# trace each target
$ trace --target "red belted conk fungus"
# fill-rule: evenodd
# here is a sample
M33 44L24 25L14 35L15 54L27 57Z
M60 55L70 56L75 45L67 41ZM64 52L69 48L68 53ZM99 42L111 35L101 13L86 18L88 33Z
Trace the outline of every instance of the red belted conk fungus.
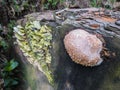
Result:
M91 34L84 30L80 29L76 29L76 30L71 31L65 36L64 40L64 44L67 52L73 61L79 64L86 66L96 66L101 64L103 60L102 59L100 56L100 52L102 51L103 44L101 40L100 42L100 39L96 37L96 35Z

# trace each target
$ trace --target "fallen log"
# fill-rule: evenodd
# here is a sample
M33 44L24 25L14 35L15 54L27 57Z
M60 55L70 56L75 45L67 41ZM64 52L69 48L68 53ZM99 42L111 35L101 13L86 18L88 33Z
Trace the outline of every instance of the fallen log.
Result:
M31 78L33 78L27 81L30 82L37 83L32 86L30 85L32 84L27 85L33 90L33 86L35 90L107 90L105 89L117 90L120 88L119 83L120 85L120 77L119 79L120 73L120 44L120 36L119 32L120 30L119 21L120 17L119 16L120 12L118 12L117 11L113 13L112 11L106 14L107 13L103 11L95 10L95 11L91 9L86 11L86 9L82 9L80 10L69 10L64 12L64 10L61 11L56 14L57 18L54 20L47 20L43 19L40 21L41 23L51 27L52 29L52 36L53 38L51 43L52 45L51 54L52 58L51 65L51 69L54 76L53 78L54 80L54 86L51 86L48 82L46 76L42 73L40 71L37 65L36 68L35 68L31 66L32 69L26 69L28 73L32 73L26 76ZM97 36L101 39L104 44L104 48L102 52L101 51L101 56L103 60L103 64L102 62L101 65L93 67L86 67L79 64L74 63L71 59L71 58L66 51L63 41L66 34L68 34L71 30L75 30L73 29L83 29L88 32ZM23 58L22 61L26 67L26 68L30 68L29 67L26 63L23 62L27 62L30 66L29 60L25 59L23 55L21 57L20 53L21 51L19 47L18 46L16 50L16 46L15 45L15 50L20 58ZM78 13L81 12L82 10L82 13ZM32 16L35 18L34 15ZM37 20L39 20L38 19L34 19ZM73 11L72 13L70 12ZM34 66L33 64L31 63Z

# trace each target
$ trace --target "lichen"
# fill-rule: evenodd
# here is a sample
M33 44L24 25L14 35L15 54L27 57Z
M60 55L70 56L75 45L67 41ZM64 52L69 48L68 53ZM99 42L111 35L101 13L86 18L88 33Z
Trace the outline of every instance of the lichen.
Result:
M27 22L25 26L24 27L20 25L19 25L15 27L14 28L14 36L16 39L16 41L18 45L23 53L23 54L32 65L37 66L40 71L43 72L48 79L48 81L52 84L54 83L52 72L50 69L51 57L52 59L50 52L51 44L52 36L51 32L53 31L50 28L45 25L41 26L39 21L34 21L32 22Z

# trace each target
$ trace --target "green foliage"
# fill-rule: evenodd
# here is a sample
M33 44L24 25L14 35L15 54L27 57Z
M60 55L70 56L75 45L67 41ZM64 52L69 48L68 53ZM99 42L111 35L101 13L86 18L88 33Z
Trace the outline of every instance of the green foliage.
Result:
M16 24L16 21L14 20L10 20L9 24L8 22L8 27L11 31Z
M0 47L1 47L5 50L7 50L9 46L7 42L3 39L0 37Z
M47 9L57 9L58 7L56 6L60 3L64 2L64 0L47 0L47 3L44 4L44 8Z
M94 7L98 7L97 0L91 0L91 6Z
M10 1L12 2L12 6L11 4L12 8L13 6L14 12L18 12L19 13L23 10L28 9L29 5L28 0L26 2L25 0L21 1L22 2L15 0Z
M2 69L2 76L4 80L4 86L5 90L11 90L11 87L18 84L18 80L15 75L17 72L16 73L16 69L18 66L18 62L13 59L11 60L6 59L10 57L7 57L7 53L9 52L9 48L11 47L9 41L10 43L12 38L13 32L13 26L15 25L15 21L10 21L10 23L8 25L8 30L7 28L3 28L1 25L0 30L0 36L1 34L0 39L0 57L1 55L0 59L3 63L0 64Z
M13 28L16 24L15 20L10 20L10 22L8 24L8 28L7 39L10 40L12 39L13 33Z
M16 24L14 20L11 20L9 24L8 22L8 25L5 27L4 27L0 25L0 54L5 54L6 56L8 52L9 54L9 50L10 48L12 43L13 29L14 25Z
M18 65L18 62L17 62L13 60L12 60L8 62L7 61L5 68L4 66L4 71L10 72L15 69Z
M17 79L14 78L14 79L10 77L8 77L4 79L4 87L8 89L9 88L12 86L19 84L18 83Z
M22 15L27 12L27 13L33 11L34 11L35 7L32 6L35 6L34 3L31 3L31 0L1 0L0 3L1 7L6 7L3 9L5 9L3 13L6 13L7 11L7 15L10 17L8 17L11 21L11 19L15 19L16 17L20 17Z
M9 88L14 85L17 85L18 83L18 79L14 77L14 72L15 70L18 66L19 65L18 62L13 59L9 61L6 61L4 66L2 76L3 74L4 82L4 87L8 89Z
M100 0L91 0L91 6L94 7L103 7L107 9L113 9L114 3L117 1L115 0L104 0L106 1Z
M30 11L31 11L31 8L33 12L35 8L33 7L32 6L29 2L31 0L23 0L21 1L13 0L10 2L12 2L11 6L13 9L13 13L17 13L18 17L23 11L27 11L25 12Z
M114 7L114 3L115 5L116 0L108 0L106 4L105 3L105 8L109 9L113 9Z

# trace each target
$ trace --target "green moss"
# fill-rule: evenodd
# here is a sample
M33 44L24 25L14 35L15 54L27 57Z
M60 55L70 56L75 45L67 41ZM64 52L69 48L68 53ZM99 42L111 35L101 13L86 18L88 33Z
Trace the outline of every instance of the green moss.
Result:
M28 61L32 64L38 67L39 70L45 74L48 79L48 80L52 85L53 83L53 78L52 71L50 69L51 57L50 50L51 46L52 34L51 35L52 31L49 27L48 27L45 25L41 26L39 22L40 21L35 21L31 22L28 22L24 27L20 26L20 25L14 28L15 35L16 39L17 42L20 47L20 48L25 56L26 56Z

